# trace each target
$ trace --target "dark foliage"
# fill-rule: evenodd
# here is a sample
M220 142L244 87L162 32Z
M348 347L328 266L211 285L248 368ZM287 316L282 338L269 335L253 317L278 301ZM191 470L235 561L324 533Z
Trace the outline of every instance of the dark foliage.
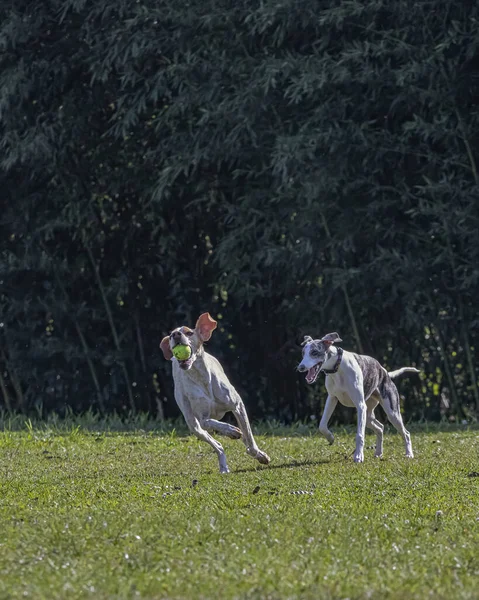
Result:
M169 365L160 357L159 340L173 325L194 323L200 312L208 309L221 323L209 347L223 362L255 418L302 419L321 410L322 384L310 389L293 369L299 360L302 335L339 331L346 348L371 354L391 368L413 364L422 368L422 379L401 382L407 418L474 418L479 412L477 349L479 342L479 181L477 161L479 144L479 6L474 2L391 0L197 1L51 0L0 2L0 182L2 186L0 229L0 389L3 406L13 410L144 410L175 416Z

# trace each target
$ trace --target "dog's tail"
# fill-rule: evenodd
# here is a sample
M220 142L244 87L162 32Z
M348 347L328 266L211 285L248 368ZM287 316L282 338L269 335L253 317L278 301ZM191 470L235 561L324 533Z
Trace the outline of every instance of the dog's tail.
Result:
M403 367L403 368L393 371L392 371L388 373L391 379L393 379L406 373L417 373L421 372L417 369L413 367Z

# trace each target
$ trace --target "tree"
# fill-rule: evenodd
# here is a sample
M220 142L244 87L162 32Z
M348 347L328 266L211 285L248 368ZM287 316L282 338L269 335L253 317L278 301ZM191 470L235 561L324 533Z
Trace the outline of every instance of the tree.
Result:
M222 324L210 347L225 364L257 417L302 418L316 411L323 387L308 388L295 372L302 335L340 331L346 347L373 354L390 367L413 362L424 370L422 385L400 384L407 396L407 416L440 418L440 397L450 396L452 417L472 416L479 408L474 352L479 325L473 301L478 289L477 200L477 8L474 3L392 1L245 2L133 3L122 0L53 0L49 4L20 2L4 10L1 24L0 145L3 156L0 175L4 190L0 249L2 260L1 391L6 408L28 410L36 404L48 410L95 408L102 411L157 410L176 415L168 370L157 349L161 336L181 321L193 324L200 311L210 310Z

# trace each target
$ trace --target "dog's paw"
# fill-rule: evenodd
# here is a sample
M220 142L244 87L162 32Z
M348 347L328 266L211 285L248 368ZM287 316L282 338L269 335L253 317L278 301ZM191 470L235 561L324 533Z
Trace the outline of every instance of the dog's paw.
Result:
M271 460L269 456L265 453L259 450L255 458L262 464L269 464Z
M334 443L335 439L334 435L332 434L329 436L328 436L327 440L330 446L331 445Z
M234 426L230 426L230 428L227 433L227 437L234 439L240 439L242 436L242 432L239 428Z
M363 453L358 453L354 455L354 462L356 463L360 463L364 462L364 457Z
M228 466L224 465L226 466L220 466L220 470L219 468L220 474L225 474L230 473Z
M262 451L257 448L251 447L250 447L246 449L248 455L257 460L262 464L269 464L270 462L270 458L266 453Z

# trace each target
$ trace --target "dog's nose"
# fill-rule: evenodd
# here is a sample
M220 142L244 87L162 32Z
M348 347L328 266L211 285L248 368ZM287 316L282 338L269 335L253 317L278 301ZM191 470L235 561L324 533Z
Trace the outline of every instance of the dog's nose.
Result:
M307 368L301 363L300 363L297 368L297 369L299 372L303 372L307 371Z
M173 340L177 340L177 339L181 338L181 332L177 331L174 331L171 335L171 336Z

